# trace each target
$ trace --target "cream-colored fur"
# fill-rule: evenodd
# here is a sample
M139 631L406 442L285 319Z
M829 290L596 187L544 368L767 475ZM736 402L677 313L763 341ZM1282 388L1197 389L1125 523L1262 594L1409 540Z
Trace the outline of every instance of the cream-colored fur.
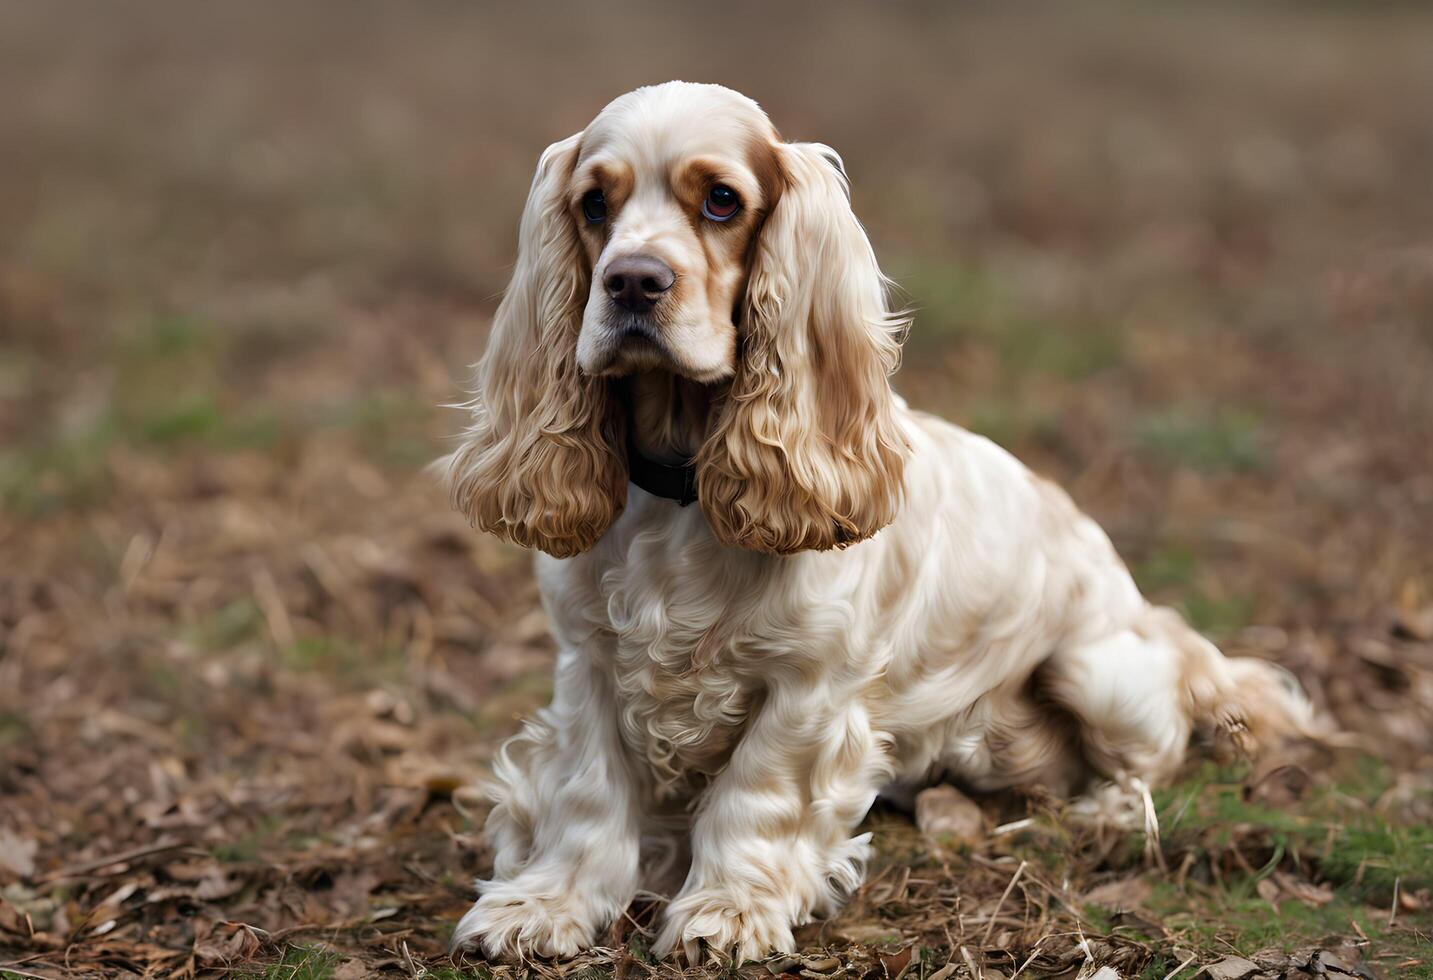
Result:
M753 103L722 88L672 83L623 96L586 130L545 153L523 221L518 266L477 379L473 428L447 464L456 502L484 529L539 548L539 586L559 649L554 701L505 746L495 766L489 833L495 871L453 938L493 955L570 955L593 943L641 887L670 891L654 952L751 958L793 947L792 927L834 910L861 879L869 842L856 828L878 793L899 797L939 776L982 789L1040 785L1060 793L1085 788L1091 776L1128 789L1168 778L1200 725L1270 737L1309 729L1307 704L1274 666L1226 658L1173 614L1144 601L1104 533L1055 488L989 441L906 406L889 388L901 326L885 308L882 276L848 203L839 158L822 146L782 143ZM654 321L660 342L626 352L595 282L623 250L657 250L685 284ZM685 508L624 483L627 434L648 453L696 459L702 504ZM743 223L710 228L692 213L687 162L695 157L743 196ZM576 204L594 179L611 180L607 222L584 226Z

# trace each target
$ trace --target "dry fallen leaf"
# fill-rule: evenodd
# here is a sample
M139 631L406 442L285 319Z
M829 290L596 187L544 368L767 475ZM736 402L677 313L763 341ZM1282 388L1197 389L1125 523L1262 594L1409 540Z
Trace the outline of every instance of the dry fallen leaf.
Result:
M371 975L370 969L361 961L357 959L348 959L338 966L332 975L332 980L360 980Z
M1112 910L1125 910L1139 908L1148 898L1153 887L1142 877L1129 877L1106 882L1086 892L1083 898L1084 902Z
M1258 880L1256 884L1256 890L1259 896L1273 907L1276 914L1279 910L1280 888L1276 883L1268 878Z
M1318 885L1299 879L1285 871L1275 871L1273 877L1282 891L1288 896L1306 904L1316 907L1321 907L1331 902L1335 897L1331 888L1325 884Z
M2 897L0 897L0 930L22 936L29 936L31 930L27 917Z
M1212 980L1244 980L1259 971L1260 967L1253 962L1238 956L1230 956L1204 968L1203 975Z
M1168 932L1163 922L1151 915L1134 910L1122 909L1114 911L1110 920L1112 926L1134 928L1144 935L1153 936L1167 936Z
M1426 642L1433 639L1433 605L1416 610L1400 609L1394 613L1393 633L1401 638Z
M1271 767L1253 782L1248 791L1249 799L1274 808L1285 808L1295 804L1307 796L1313 784L1313 778L1304 768L1290 763Z
M896 927L879 921L851 921L838 924L833 930L833 936L850 942L873 946L898 942L903 938L901 931Z
M909 946L890 955L882 955L880 959L887 977L891 980L898 980L911 965L916 946Z
M199 965L213 967L227 967L251 959L262 948L262 941L253 928L242 922L220 922L204 930L196 927L196 937L193 949L194 958Z
M916 822L922 833L931 836L951 837L964 842L977 842L984 836L985 822L983 813L977 804L951 786L942 784L922 791L916 798L915 810Z
M29 878L34 872L34 856L37 850L37 845L35 841L23 837L8 828L0 827L0 870L8 871L21 878Z

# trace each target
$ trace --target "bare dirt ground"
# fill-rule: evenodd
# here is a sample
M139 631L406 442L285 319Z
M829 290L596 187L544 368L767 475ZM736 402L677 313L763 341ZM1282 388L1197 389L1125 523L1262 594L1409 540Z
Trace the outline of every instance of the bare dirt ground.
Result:
M1433 976L1433 182L1433 12L1419 5L1103 6L1089 14L963 6L534 6L5 3L0 19L0 974L21 976L240 975L296 977L676 974L645 954L655 904L640 904L583 960L516 968L447 960L446 938L488 863L474 783L502 737L547 694L551 650L525 555L470 532L422 470L459 422L445 410L478 352L513 255L515 219L537 154L635 83L678 77L727 82L762 101L787 137L824 140L844 153L876 249L919 311L897 385L911 401L988 434L1067 487L1109 530L1149 594L1178 606L1229 650L1283 662L1354 741L1343 750L1301 748L1254 768L1214 748L1159 797L1162 844L1072 825L1056 801L990 798L975 839L924 838L903 813L871 815L882 856L844 914L802 931L802 957L744 968L746 976L1071 977L1108 964L1127 976L1296 974Z

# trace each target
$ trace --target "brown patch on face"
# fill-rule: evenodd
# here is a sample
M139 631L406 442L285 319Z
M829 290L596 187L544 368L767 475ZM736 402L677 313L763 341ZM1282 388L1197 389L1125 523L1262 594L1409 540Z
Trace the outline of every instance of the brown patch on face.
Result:
M672 192L696 227L703 199L714 184L722 182L724 168L720 160L708 157L696 157L687 160L673 173L671 181Z
M635 186L635 176L631 168L624 163L598 163L581 176L575 176L569 196L571 211L591 266L595 264L608 238L623 205L630 197ZM602 191L606 206L606 219L599 223L588 222L581 204L586 194L594 189Z
M755 178L754 188L749 178L729 176L732 171L720 158L698 157L687 160L672 178L672 191L696 234L703 252L706 294L714 300L728 294L731 298L730 315L733 323L737 322L751 258L761 225L779 199L784 181L774 144L768 139L753 134L745 148L745 164ZM727 222L717 222L704 216L703 203L713 186L725 183L738 193L742 202L741 210Z

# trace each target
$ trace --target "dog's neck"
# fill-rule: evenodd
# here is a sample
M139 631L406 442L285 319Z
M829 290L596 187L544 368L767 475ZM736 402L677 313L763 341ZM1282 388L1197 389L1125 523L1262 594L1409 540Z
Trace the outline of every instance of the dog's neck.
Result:
M675 465L688 463L695 457L706 436L712 403L722 386L704 385L664 370L651 370L634 374L618 381L621 397L628 410L631 441L637 450L654 461Z

